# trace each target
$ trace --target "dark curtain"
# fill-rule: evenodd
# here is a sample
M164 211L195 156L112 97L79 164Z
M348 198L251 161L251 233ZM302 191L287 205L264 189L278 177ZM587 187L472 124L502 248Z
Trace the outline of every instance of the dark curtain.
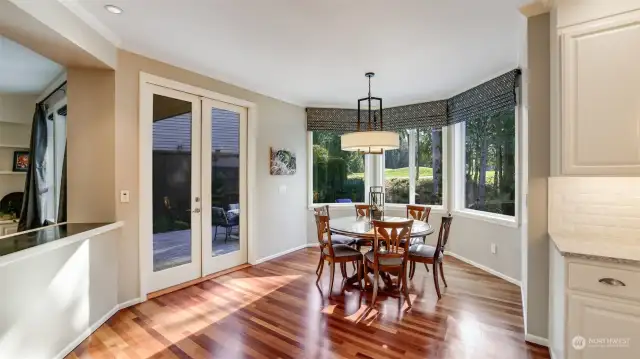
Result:
M47 189L45 178L45 154L47 147L47 134L46 111L43 103L37 103L33 119L30 143L30 158L25 185L22 207L18 226L18 230L21 231L42 227L44 223L43 197Z
M65 145L65 150L63 162L62 172L60 185L59 198L58 214L57 219L57 223L66 222L67 218L67 151Z

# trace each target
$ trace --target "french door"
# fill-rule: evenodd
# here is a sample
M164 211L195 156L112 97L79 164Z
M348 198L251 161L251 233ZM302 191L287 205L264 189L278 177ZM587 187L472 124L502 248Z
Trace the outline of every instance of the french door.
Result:
M147 254L145 288L148 293L190 281L247 262L246 178L247 118L247 109L242 107L151 84L143 84L141 95L141 153L142 171L148 171L140 176L147 179L146 183L141 179L141 232Z

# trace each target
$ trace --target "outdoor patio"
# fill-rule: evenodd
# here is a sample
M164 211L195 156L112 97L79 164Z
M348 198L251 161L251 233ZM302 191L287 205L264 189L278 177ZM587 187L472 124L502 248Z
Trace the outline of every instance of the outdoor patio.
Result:
M191 261L191 249L190 242L191 230L176 231L154 234L153 237L153 259L154 271L158 271L187 263ZM213 242L212 256L217 256L239 250L239 229L235 226L226 242L224 241L225 235L224 229L220 228ZM215 233L215 227L212 227L212 234Z

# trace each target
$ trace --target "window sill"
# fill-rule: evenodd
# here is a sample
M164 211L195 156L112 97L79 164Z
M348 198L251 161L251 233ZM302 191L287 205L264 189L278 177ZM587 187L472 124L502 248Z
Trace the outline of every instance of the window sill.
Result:
M355 202L351 203L316 203L309 205L308 206L308 210L312 212L315 208L322 207L329 205L330 210L331 209L354 209L354 205L361 204L366 204L363 202Z
M431 213L444 214L448 213L448 211L441 205L424 205L430 207L431 207ZM386 203L385 206L386 209L391 209L395 210L400 209L406 209L407 204ZM422 205L420 204L415 204L418 205Z
M466 209L461 210L455 210L451 212L455 216L459 216L471 219L480 220L491 223L513 228L518 228L519 224L515 217L474 210Z

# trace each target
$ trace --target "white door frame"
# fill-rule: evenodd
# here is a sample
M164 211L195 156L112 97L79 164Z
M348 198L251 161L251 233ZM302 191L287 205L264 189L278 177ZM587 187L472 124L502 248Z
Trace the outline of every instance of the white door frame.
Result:
M248 114L247 143L247 244L248 264L255 264L257 260L257 249L256 232L254 228L257 198L256 193L257 124L258 118L258 106L254 103L215 92L143 72L140 72L139 83L139 100L143 99L143 92L147 84L151 84L247 108ZM144 214L152 212L152 193L151 189L152 175L148 165L151 160L149 156L152 145L152 128L146 121L144 107L139 104L139 147L138 162L139 181L138 185L139 193L138 209L139 217L139 264L140 298L145 301L150 292L148 279L150 274L149 270L153 268L153 253L147 249L148 242L142 239L152 237L152 217Z

